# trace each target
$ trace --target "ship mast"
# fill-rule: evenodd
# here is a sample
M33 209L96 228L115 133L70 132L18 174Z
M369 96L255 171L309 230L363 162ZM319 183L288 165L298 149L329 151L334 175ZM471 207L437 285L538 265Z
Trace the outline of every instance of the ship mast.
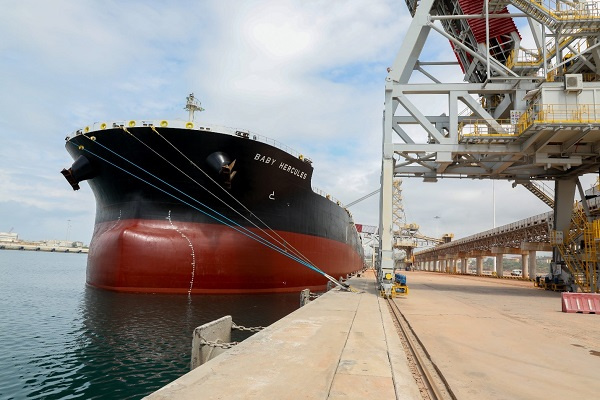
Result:
M201 103L197 100L195 98L193 93L192 93L185 99L187 99L187 103L184 109L188 111L189 115L187 120L192 121L194 120L194 112L197 111L203 111L205 110L201 107Z

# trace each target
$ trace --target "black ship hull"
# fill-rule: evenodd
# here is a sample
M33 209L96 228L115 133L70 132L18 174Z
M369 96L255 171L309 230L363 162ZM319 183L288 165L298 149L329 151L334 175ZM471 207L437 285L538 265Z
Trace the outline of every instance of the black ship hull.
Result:
M311 187L312 165L300 156L295 156L244 132L217 132L209 128L195 128L191 122L179 127L165 122L154 124L131 121L126 125L114 124L81 131L67 140L67 149L75 161L72 168L62 172L75 189L82 180L88 181L96 197L96 221L88 259L87 281L90 285L117 291L185 293L236 293L293 291L304 288L321 289L327 284L321 271L336 278L358 271L363 267L362 245L350 214L337 203L314 192Z

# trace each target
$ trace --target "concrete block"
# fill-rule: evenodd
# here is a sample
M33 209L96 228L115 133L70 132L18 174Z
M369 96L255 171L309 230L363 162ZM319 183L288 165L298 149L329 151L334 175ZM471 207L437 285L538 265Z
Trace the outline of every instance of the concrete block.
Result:
M191 371L201 365L220 354L224 353L227 350L219 347L202 344L203 340L208 342L231 343L231 331L233 322L231 316L225 316L221 318L198 327L193 331L191 365Z

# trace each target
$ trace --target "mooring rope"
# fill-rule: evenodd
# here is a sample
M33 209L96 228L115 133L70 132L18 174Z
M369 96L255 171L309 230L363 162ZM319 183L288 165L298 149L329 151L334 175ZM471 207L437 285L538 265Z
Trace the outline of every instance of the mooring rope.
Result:
M266 223L262 220L237 199L233 195L220 185L208 174L165 137L152 125L151 129L192 165L197 169L225 193L236 202L259 222L275 235L280 238L282 242L279 241L273 237L228 204L219 197L198 183L170 162L156 152L134 135L129 132L125 127L121 127L124 130L143 144L153 151L160 157L177 169L190 179L212 195L239 215L241 216L258 229L259 229L278 243L290 248L300 257L311 264L314 265L306 256L282 237Z
M184 195L219 216L230 222L230 224L212 214L197 207L169 192L155 185L144 179L87 149L83 146L79 146L75 143L69 142L73 145L103 161L143 182L209 217L231 228L247 237L264 245L322 275L334 283L339 286L344 286L332 277L317 267L278 247L262 237L242 226L236 222L209 207L208 206L171 185L167 182L153 174L98 142L84 135L83 136L138 168L142 171ZM242 229L236 228L236 226Z
M226 202L220 197L205 187L190 176L187 173L167 159L124 127L120 128L132 137L189 179L207 192L223 204L262 232L280 245L291 248L297 256L314 265L311 261L270 227L242 203L220 185L208 174L181 151L167 139L163 136L152 125L151 129L192 165L248 212L252 216L257 219L259 223L263 224L268 230L281 239L281 241L277 239Z

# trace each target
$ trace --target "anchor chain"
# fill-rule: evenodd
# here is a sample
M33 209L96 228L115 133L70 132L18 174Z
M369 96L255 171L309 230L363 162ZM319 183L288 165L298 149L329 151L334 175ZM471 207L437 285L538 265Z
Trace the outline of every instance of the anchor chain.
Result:
M239 343L240 342L233 341L235 342L220 342L219 340L215 341L208 341L202 338L200 341L200 344L212 347L218 347L222 349L229 349L233 347Z
M240 343L236 341L230 342L222 342L219 340L213 341L209 341L201 337L200 344L203 345L213 347L217 347L223 349L229 349ZM255 327L245 327L237 324L233 321L231 329L256 333L266 328L261 326Z
M265 327L260 326L256 327L246 327L239 325L237 325L234 321L232 324L232 329L240 330L241 331L258 332L264 329Z

